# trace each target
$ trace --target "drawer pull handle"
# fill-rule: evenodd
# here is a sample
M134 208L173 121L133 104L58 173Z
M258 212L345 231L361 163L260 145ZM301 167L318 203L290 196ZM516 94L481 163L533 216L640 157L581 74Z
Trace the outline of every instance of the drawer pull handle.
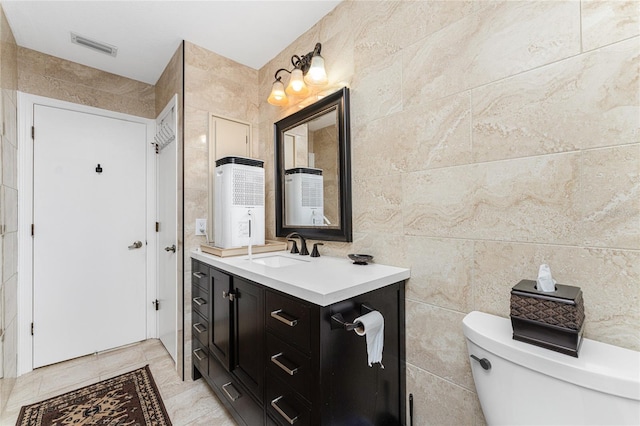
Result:
M280 396L271 401L271 405L289 424L293 425L298 419L297 413L292 416L288 415L286 411L292 412L293 410L287 405L282 403L278 404L283 397L284 396Z
M195 329L197 333L202 333L206 331L207 329L205 326L200 323L197 323L193 324L193 326L194 330Z
M194 303L195 303L199 306L202 306L206 304L207 303L206 300L200 297L196 297L192 299Z
M195 350L194 349L193 354L197 359L200 363L201 362L208 357L205 354L201 355L199 354L203 353L203 350L199 348Z
M285 365L280 359L283 355L283 353L281 352L277 354L270 357L271 361L279 367L288 374L292 376L297 373L299 367L295 367L291 368ZM287 358L282 358L283 362Z
M193 276L199 279L201 279L205 277L206 275L200 272L193 272Z
M241 395L233 385L232 382L229 382L222 386L222 389L230 400L234 402L241 397Z
M298 320L285 313L280 309L278 310L272 311L270 314L271 317L276 319L289 326L292 327L296 326L298 322Z

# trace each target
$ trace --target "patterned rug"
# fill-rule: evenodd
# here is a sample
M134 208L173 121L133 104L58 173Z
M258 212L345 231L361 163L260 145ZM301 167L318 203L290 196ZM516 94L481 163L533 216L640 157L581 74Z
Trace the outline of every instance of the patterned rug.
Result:
M143 368L36 403L22 407L16 426L108 425L113 426L170 426L171 423L150 371L148 365Z

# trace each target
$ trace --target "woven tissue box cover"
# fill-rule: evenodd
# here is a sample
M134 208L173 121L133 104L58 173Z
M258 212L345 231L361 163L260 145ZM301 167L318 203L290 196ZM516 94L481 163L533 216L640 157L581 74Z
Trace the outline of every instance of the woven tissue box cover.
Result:
M557 301L541 299L528 296L524 296L516 294L511 294L511 316L574 330L580 330L585 318L583 303L570 304L560 303Z
M578 356L578 352L581 341L585 316L581 288L557 284L555 292L541 292L536 289L536 281L530 280L522 280L511 289L511 297L510 314L513 327L513 338L560 352L574 356Z

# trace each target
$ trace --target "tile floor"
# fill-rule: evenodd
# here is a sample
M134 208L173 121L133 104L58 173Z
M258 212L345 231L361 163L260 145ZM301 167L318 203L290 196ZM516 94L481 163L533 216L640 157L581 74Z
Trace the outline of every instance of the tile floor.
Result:
M148 364L163 399L167 411L174 426L195 426L199 425L232 426L236 424L205 382L201 379L194 382L189 378L185 381L181 380L174 369L174 363L158 339L151 339L136 344L40 368L18 378L4 410L0 415L0 426L15 425L21 406L46 399L132 370Z

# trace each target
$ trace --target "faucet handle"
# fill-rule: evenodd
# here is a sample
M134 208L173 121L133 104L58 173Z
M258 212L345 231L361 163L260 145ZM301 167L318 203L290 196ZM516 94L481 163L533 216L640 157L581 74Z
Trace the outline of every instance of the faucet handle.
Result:
M287 240L293 243L292 246L290 253L296 254L299 253L296 240L291 239Z
M317 247L319 245L325 245L322 243L314 243L313 246L312 252L310 256L311 257L320 257L320 254Z

